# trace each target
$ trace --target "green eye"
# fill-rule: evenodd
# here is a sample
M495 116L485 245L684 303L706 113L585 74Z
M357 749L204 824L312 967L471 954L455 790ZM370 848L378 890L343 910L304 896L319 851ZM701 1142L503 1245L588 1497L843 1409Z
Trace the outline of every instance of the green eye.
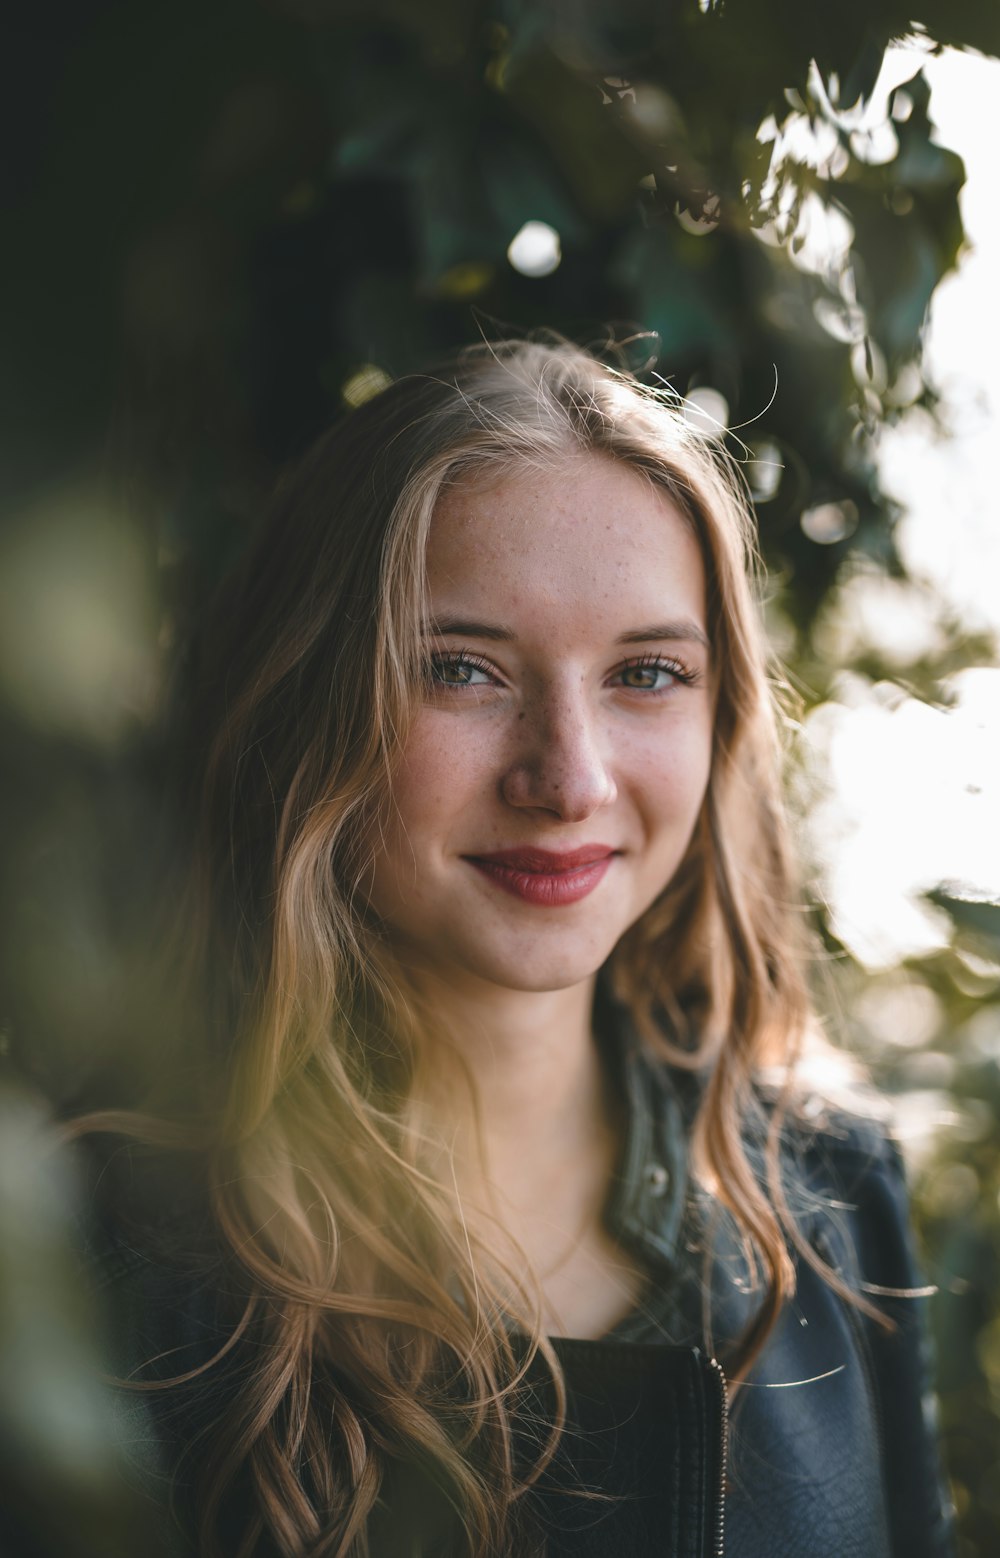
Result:
M459 663L449 662L432 662L431 669L431 674L434 680L447 685L464 685L468 680L468 672L466 667Z
M466 654L448 656L433 656L429 663L429 678L436 685L454 688L488 684L491 678L488 667Z
M625 685L631 688L642 690L652 689L657 686L657 679L666 672L667 668L654 665L638 665L626 667L622 673L622 678Z
M697 679L697 673L687 670L681 663L654 655L649 655L627 661L615 674L621 686L628 690L654 693L666 693L678 684L692 685Z

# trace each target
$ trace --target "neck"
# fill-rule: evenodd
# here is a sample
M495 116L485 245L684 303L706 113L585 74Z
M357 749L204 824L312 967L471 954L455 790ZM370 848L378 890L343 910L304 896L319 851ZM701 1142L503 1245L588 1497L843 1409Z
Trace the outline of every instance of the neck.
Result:
M453 1182L464 1220L500 1293L509 1289L516 1313L525 1293L538 1295L542 1327L558 1335L601 1336L633 1307L644 1279L639 1268L603 1227L602 1214L615 1164L619 1126L592 1031L593 979L566 991L540 993L500 991L437 990L422 982L426 1010L451 1034L473 1086L476 1108L469 1112L440 1080L449 1071L431 1061L427 1086L417 1086L430 1141L441 1143L440 1179Z
M530 1205L545 1184L573 1182L581 1189L597 1177L605 1182L614 1149L600 1056L592 1033L593 979L566 990L549 992L491 991L488 1001L465 989L425 989L425 995L452 1035L473 1084L478 1128L464 1115L457 1117L443 1095L427 1094L424 1101L441 1137L453 1147L455 1170L462 1190L477 1196L484 1190L513 1205Z

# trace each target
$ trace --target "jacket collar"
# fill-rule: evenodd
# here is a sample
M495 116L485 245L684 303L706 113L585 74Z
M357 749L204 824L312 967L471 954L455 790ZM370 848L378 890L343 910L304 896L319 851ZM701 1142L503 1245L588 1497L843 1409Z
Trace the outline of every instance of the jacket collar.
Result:
M687 1124L679 1093L667 1064L648 1056L623 1007L606 997L601 1001L597 1027L611 1081L617 1089L622 1111L622 1136L619 1160L604 1213L606 1227L617 1240L650 1264L673 1266L678 1258L678 1244L687 1198Z

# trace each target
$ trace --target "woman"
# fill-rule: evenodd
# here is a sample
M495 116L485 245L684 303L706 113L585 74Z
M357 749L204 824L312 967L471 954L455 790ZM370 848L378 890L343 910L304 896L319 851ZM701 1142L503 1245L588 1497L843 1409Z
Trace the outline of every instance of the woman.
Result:
M794 1061L810 1025L803 943L779 800L774 712L754 585L751 525L739 484L716 443L691 430L674 402L568 346L516 343L472 349L443 371L403 379L327 433L284 484L257 545L217 600L195 654L186 710L201 763L196 878L184 919L197 1002L155 1114L91 1118L159 1150L113 1156L101 1251L132 1408L155 1433L149 1485L177 1509L180 1551L230 1555L669 1553L936 1555L951 1550L934 1446L922 1413L921 1327L898 1158L874 1127L822 1111L794 1085Z

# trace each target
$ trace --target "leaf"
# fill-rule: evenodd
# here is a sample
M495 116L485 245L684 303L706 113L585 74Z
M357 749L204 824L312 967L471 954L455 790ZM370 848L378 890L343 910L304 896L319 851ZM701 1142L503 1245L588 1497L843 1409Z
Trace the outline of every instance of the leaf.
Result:
M924 894L930 902L946 911L958 926L972 931L978 935L986 937L1000 948L1000 902L961 896L961 892L947 887L941 887Z
M838 105L843 110L865 102L871 97L883 64L888 37L884 34L872 32L866 37L847 69L842 73Z

